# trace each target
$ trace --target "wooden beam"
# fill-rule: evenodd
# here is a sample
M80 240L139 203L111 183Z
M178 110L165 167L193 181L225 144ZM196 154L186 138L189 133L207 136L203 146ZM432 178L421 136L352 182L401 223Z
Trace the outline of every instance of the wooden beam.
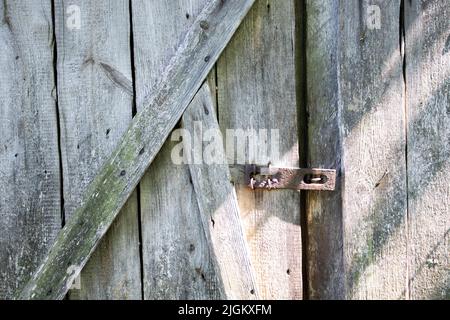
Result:
M201 220L211 249L211 253L214 257L216 273L221 281L220 289L223 293L223 297L227 299L249 300L257 298L255 277L251 264L250 256L241 221L235 190L230 181L230 175L222 142L223 138L215 145L222 149L216 151L215 157L216 163L206 165L203 158L203 164L190 164L189 167L199 207ZM199 91L186 111L182 118L183 128L187 130L194 141L203 141L203 133L207 130L211 133L216 132L216 138L221 137L220 129L214 109L214 105L208 85L205 83ZM211 142L203 142L202 150L206 151ZM197 131L197 124L202 126Z
M244 163L254 163L262 166L299 167L298 122L299 115L297 107L296 76L295 0L273 1L260 1L256 3L220 59L217 65L219 123L225 136L228 129L257 130L267 130L267 141L270 149L278 143L278 157L275 153L258 152L253 158L247 147ZM249 246L261 299L302 299L302 251L300 217L300 193L292 190L278 190L274 192L263 190L252 190L242 184L236 184L236 190L240 208L241 217ZM279 142L272 133L271 129L278 130ZM236 164L245 164L239 159L229 159ZM233 144L233 139L227 139L227 144ZM276 38L277 44L273 45Z
M341 165L342 149L340 135L341 120L337 111L339 107L338 82L338 70L337 59L339 40L339 2L326 0L306 0L306 46L307 102L309 117L307 121L308 135L308 166L337 168L339 173ZM306 193L307 239L307 277L308 299L344 299L344 270L342 249L343 245L342 226L342 190L341 179L337 179L336 191L332 192L310 192ZM327 152L323 152L325 145Z
M0 1L0 14L3 20L0 27L0 116L0 299L12 299L16 290L23 286L46 255L61 228L61 204L60 171L58 148L58 125L55 98L55 81L53 71L54 52L52 38L53 28L50 21L52 14L51 1Z
M307 0L307 42L306 46L308 85L307 89L309 152L309 166L329 166L339 168L341 177L335 193L309 193L307 199L308 260L309 298L314 299L397 299L406 297L407 271L406 183L404 102L403 63L401 48L400 2L378 1L377 5L381 12L381 29L374 28L368 16L373 15L373 1L345 1L337 2Z
M83 16L82 30L72 30L66 26L66 13L68 2L61 0L55 2L55 30L57 50L57 81L62 163L63 171L64 208L65 220L69 221L72 215L79 205L86 187L101 167L131 123L133 100L132 88L129 13L129 0L71 1L69 5L77 5L82 8ZM133 194L92 256L80 276L80 288L69 291L69 299L137 299L141 297L141 291L137 204L137 196Z
M405 1L405 48L406 66L405 70L407 94L406 108L407 112L408 151L408 259L409 265L408 272L409 298L414 300L431 299L450 299L450 152L450 14L449 2L441 1L414 1Z
M64 297L72 282L78 275L99 242L134 189L185 110L244 17L253 4L255 0L211 0L188 32L178 51L162 76L162 79L151 94L149 105L135 117L130 127L108 160L87 189L79 208L75 211L72 218L60 233L51 251L37 271L18 296L19 299L60 299Z
M340 21L338 62L339 66L339 109L342 155L341 163L342 175L343 257L345 281L345 299L396 299L405 298L407 266L407 232L406 221L407 215L405 139L403 65L399 22L400 12L400 3L392 1L380 1L378 5L382 13L380 29L374 28L368 16L372 11L373 1L368 0L360 1L353 0L339 2L339 17ZM312 139L312 144L318 142Z

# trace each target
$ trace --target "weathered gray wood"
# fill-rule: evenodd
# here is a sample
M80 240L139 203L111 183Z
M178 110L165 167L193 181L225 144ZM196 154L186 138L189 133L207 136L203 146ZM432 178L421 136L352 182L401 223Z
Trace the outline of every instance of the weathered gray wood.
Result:
M53 35L51 1L11 1L0 1L0 109L0 299L11 299L15 291L24 285L46 254L61 227L61 203L57 113L54 97L55 82L53 72Z
M405 2L406 32L406 67L408 138L408 184L409 230L408 252L409 270L409 293L411 299L450 299L450 156L450 9L447 1L424 1L414 0Z
M126 131L132 119L133 95L132 89L130 35L128 0L110 1L90 1L82 0L67 2L59 0L55 2L55 24L57 51L58 99L61 131L65 219L69 220L82 200L83 192ZM134 195L120 213L120 217L102 241L81 274L80 289L71 290L70 299L141 299L141 287L138 224L136 196ZM68 19L75 18L68 5L80 7L80 29L70 27L67 23Z
M341 166L341 155L340 122L338 86L338 66L337 62L339 25L339 2L326 0L307 0L305 8L307 13L301 12L306 18L306 42L305 49L306 53L307 95L308 161L308 167L334 168L339 170ZM343 299L345 295L344 289L342 219L342 189L338 178L335 192L308 192L306 199L307 231L307 260L308 298L313 299Z
M345 286L345 299L397 299L406 297L405 290L407 282L407 221L405 146L404 87L402 70L403 58L401 51L400 1L359 1L353 0L339 2L339 90L339 108L333 110L333 104L330 105L330 113L337 111L341 121L342 149L341 167L342 173L343 246ZM381 16L381 28L370 30L368 22L369 5L379 5ZM323 152L328 152L328 148L324 148Z
M207 241L202 227L196 198L187 165L175 165L171 159L171 150L177 144L168 139L140 183L141 220L142 222L144 299L215 299L220 297L216 275L214 271ZM137 108L139 113L144 107L146 99L156 85L190 26L192 25L206 3L206 0L173 1L151 1L139 0L132 2L132 14Z
M220 288L213 266L208 244L201 223L196 199L189 172L184 166L168 166L163 160L170 161L171 150L177 143L167 141L147 172L152 172L152 180L144 180L141 183L141 195L144 190L147 197L141 197L144 285L144 299L175 300L179 299L196 300L206 299L208 300L221 298ZM148 185L154 180L162 183L159 187ZM175 181L179 184L170 183ZM156 207L162 209L157 211ZM168 183L163 182L168 179Z
M262 156L255 159L261 165L268 165L269 160L275 166L298 167L299 163L295 64L295 17L294 0L268 2L259 0L255 5L219 61L217 67L219 123L225 136L226 129L268 129L279 129L280 159ZM250 249L260 297L264 299L300 299L302 295L302 276L300 214L300 198L298 192L289 190L269 191L253 191L242 185L236 185L236 191L245 230Z
M213 155L218 163L207 163L213 159L203 159L203 164L190 164L189 168L198 203L201 218L201 222L211 249L211 253L215 258L217 272L221 281L221 290L225 299L232 299L245 300L257 298L255 275L252 268L250 255L241 221L235 190L230 181L230 175L222 143L217 147L210 141L202 143L203 156L208 148L214 148L217 154ZM221 135L219 126L214 108L213 100L208 85L205 83L196 95L184 114L182 118L182 127L190 133L191 141L203 141L203 134L216 132ZM184 147L189 150L192 146L188 144Z
M253 4L254 0L212 0L204 9L189 31L163 75L161 81L152 93L146 108L135 117L129 129L88 188L79 207L57 238L56 242L46 259L22 291L18 297L24 299L41 299L62 298L66 293L71 283L86 263L99 241L109 228L120 209L129 197L175 125L178 121L237 28Z

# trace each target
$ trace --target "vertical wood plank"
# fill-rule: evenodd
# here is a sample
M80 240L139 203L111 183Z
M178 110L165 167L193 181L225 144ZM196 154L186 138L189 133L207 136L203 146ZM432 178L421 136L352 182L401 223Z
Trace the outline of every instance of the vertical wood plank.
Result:
M188 166L174 165L171 159L171 150L177 144L169 138L140 183L144 276L144 299L212 299L221 297L208 245L203 228ZM162 73L177 49L185 34L207 2L206 0L160 1L150 1L138 0L132 2L132 11L136 84L137 108L139 112L145 104L148 95L159 80Z
M279 142L281 159L255 159L262 165L267 165L269 160L273 166L290 166L294 167L299 165L295 65L295 16L294 1L264 1L258 0L255 4L217 64L219 124L225 137L227 129L278 129L280 138ZM285 190L276 192L252 191L241 185L237 185L236 189L241 215L250 249L260 297L264 299L300 299L302 295L302 280L300 214L300 197L298 192Z
M341 171L341 182L334 193L309 193L307 198L308 224L308 266L309 294L311 298L384 299L408 298L406 256L407 244L406 163L405 140L403 63L401 31L402 27L400 3L385 1L361 1L335 2L330 6L328 2L307 1L307 60L308 132L309 166L335 167ZM373 4L380 8L381 29L371 29L368 24Z
M55 99L55 84L53 70L53 34L51 1L11 1L0 2L0 80L0 242L0 299L12 299L15 291L23 286L45 256L57 233L61 226L61 202L58 139L58 126Z
M339 109L338 80L338 59L339 13L339 2L326 0L306 0L306 11L306 61L307 89L308 167L336 168L338 171L341 167L341 156L342 148L340 136L340 129L341 121ZM313 299L345 299L344 285L342 217L342 198L343 192L338 173L337 183L335 192L307 192L306 201L307 227L307 260L308 298Z
M424 1L414 0L405 2L406 32L406 70L408 129L408 193L409 215L409 240L408 245L410 298L415 299L450 299L450 138L450 9L447 1Z
M407 297L406 286L407 262L407 234L406 215L407 211L406 188L406 167L404 105L403 58L401 50L400 1L358 1L340 1L339 16L340 23L339 48L339 102L343 153L341 166L342 174L343 242L346 299L397 299ZM368 22L369 8L372 4L379 7L381 16L380 29L370 29Z
M132 118L133 89L132 85L129 12L129 0L109 1L92 1L82 0L72 1L56 0L55 5L55 16L58 69L58 99L60 114L62 148L65 216L67 222L82 200L83 193L128 127ZM80 289L70 290L70 299L141 299L141 287L137 203L136 194L133 194L81 273ZM69 27L68 20L77 18L75 11L68 8L79 7L79 28L75 25Z

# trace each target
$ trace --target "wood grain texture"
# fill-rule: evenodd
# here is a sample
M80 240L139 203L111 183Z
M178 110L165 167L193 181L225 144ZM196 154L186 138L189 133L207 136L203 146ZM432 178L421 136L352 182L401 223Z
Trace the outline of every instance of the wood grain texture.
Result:
M223 148L223 138L214 145L213 135L217 138L222 136L214 108L214 104L208 85L205 83L196 95L184 114L182 118L182 127L189 132L193 141L202 141L203 164L188 164L198 204L201 221L210 249L215 261L215 268L220 281L220 291L223 299L246 300L258 298L255 277L247 244L239 212L235 189L231 183L230 174L226 160L225 150ZM215 155L209 154L215 159L208 159L209 155L207 153L208 148L215 148ZM192 144L184 144L185 150L191 150ZM203 141L208 137L209 141Z
M141 199L143 242L144 284L144 298L150 300L175 300L179 299L196 300L204 299L208 300L221 298L220 289L207 241L201 224L196 197L192 184L189 171L183 166L167 166L163 160L170 160L171 150L177 143L167 141L148 171L152 173L150 181L162 181L161 186L150 188L144 179L141 183L141 190L147 197ZM178 182L172 184L163 182L168 179ZM158 212L155 208L161 208Z
M342 190L344 271L345 281L345 299L398 299L406 297L407 251L407 221L405 140L403 62L400 34L400 2L396 1L352 1L339 2L339 39L339 102L342 142ZM368 26L368 8L371 4L379 6L381 13L381 28L371 30Z
M61 227L61 203L57 113L55 101L55 83L53 71L53 35L51 1L8 1L0 2L0 45L2 49L0 53L0 283L0 299L12 299L15 291L25 284L46 254Z
M295 64L295 16L294 1L257 1L217 64L219 123L224 135L228 129L278 129L280 138L279 144L280 160L264 155L255 159L258 165L268 165L294 167L299 165ZM236 185L236 192L255 271L259 294L261 299L302 299L302 275L300 215L300 197L298 192L285 190L273 192L263 191L253 191L242 185ZM249 153L245 159L249 161Z
M305 7L306 11L306 58L307 89L308 167L334 168L338 170L337 186L335 192L308 192L306 198L307 230L307 260L308 298L313 299L345 299L344 285L342 216L342 197L343 193L340 183L340 174L342 150L340 135L340 129L341 121L339 108L338 81L338 66L339 2L326 0L308 0Z
M98 171L111 154L120 139L126 131L132 119L133 94L132 89L131 67L130 30L128 0L110 1L68 1L58 0L55 4L55 24L57 51L58 89L58 99L61 130L65 219L69 221L82 200L83 193ZM141 287L138 224L136 196L134 195L121 213L119 218L100 244L81 274L81 289L71 290L70 299L141 299ZM72 16L69 5L80 7L80 29L69 28L67 22Z
M168 140L140 183L141 215L142 219L144 299L210 299L219 298L218 283L213 267L208 244L201 225L197 202L191 180L188 165L175 165L171 159L171 150L178 143ZM149 1L140 0L132 2L133 33L137 107L138 111L142 110L146 103L146 99L156 85L190 26L192 25L206 3L206 0L172 1Z
M450 147L450 9L447 1L422 1L414 0L405 2L406 32L406 70L408 129L408 183L409 229L408 253L409 259L409 291L411 299L450 299Z
M17 297L23 299L53 299L62 298L89 258L100 240L108 230L121 208L129 197L180 118L223 50L253 4L254 0L232 0L224 2L220 0L213 0L207 4L189 31L150 97L148 105L134 118L131 125L110 157L86 190L80 205L59 235L51 251L32 278Z

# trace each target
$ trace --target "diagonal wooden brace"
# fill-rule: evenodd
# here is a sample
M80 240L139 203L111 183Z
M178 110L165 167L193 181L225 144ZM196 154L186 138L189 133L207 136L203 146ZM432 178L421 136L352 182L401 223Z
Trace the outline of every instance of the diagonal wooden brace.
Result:
M226 161L225 150L215 150L222 159L221 164L190 164L189 167L196 196L203 228L210 247L210 251L213 257L216 273L221 281L222 296L226 299L233 299L249 300L259 298L258 294L254 272L252 268L250 254L241 220L235 189L230 180L230 173ZM214 108L210 90L206 81L182 117L182 126L190 133L196 135L197 141L202 141L202 132L195 131L195 123L200 121L204 130L213 130L220 132L219 126ZM186 148L191 147L187 144Z
M137 185L163 144L202 84L214 64L251 7L255 0L211 0L204 9L188 32L177 53L171 61L160 81L147 101L145 109L136 116L126 134L87 189L79 208L75 212L66 226L62 229L49 253L41 265L17 297L21 299L62 299L108 229L124 204Z

